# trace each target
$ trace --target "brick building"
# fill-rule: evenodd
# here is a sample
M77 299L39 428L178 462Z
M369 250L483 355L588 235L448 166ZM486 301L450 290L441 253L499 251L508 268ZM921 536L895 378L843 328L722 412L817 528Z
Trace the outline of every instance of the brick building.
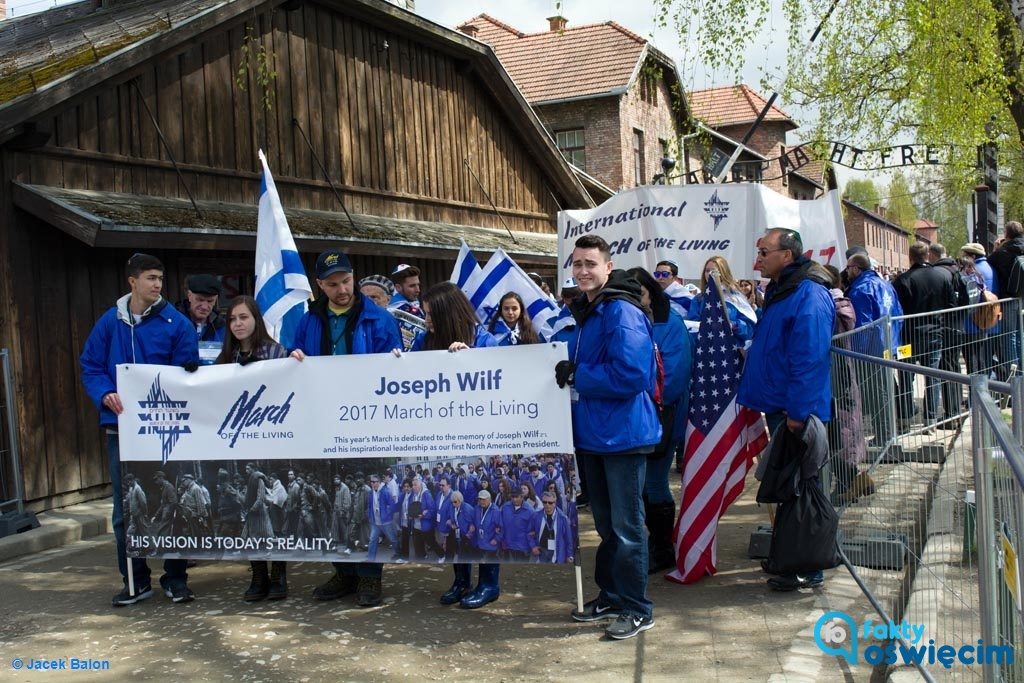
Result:
M920 241L924 241L930 244L935 243L939 241L939 226L933 222L926 219L917 219L914 226L916 235Z
M812 199L837 186L834 172L821 161L813 160L796 170L785 170L776 159L793 150L786 142L787 133L798 128L798 124L783 110L773 105L759 125L733 169L731 179L760 181L777 192L796 199ZM695 136L693 143L687 146L685 160L688 172L699 172L713 156L731 155L767 103L763 97L745 84L692 91L687 97L694 118L699 122L698 131L706 134Z
M869 256L886 269L896 268L902 270L909 267L908 251L912 237L902 227L886 218L884 207L876 207L875 211L870 211L854 203L844 199L842 203L847 242L849 246L862 245L867 249Z
M549 31L526 34L484 13L459 25L459 31L490 45L569 161L608 188L615 190L651 183L661 171L660 159L667 155L678 156L680 135L688 119L679 77L674 62L645 39L614 22L569 27L564 16L549 17Z

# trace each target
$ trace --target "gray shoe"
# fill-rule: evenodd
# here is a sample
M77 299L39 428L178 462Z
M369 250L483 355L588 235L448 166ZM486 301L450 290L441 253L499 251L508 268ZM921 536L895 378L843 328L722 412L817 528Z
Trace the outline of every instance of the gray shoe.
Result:
M620 614L616 621L614 622L605 629L605 634L612 639L621 640L631 638L646 630L651 629L654 625L653 617L645 617L629 614Z

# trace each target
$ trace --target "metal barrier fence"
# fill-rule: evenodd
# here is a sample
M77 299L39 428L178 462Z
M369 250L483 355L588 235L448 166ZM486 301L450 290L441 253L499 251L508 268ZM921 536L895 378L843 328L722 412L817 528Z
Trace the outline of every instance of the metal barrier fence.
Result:
M0 398L4 403L0 406L0 537L22 532L40 526L33 514L24 510L24 498L17 433L16 408L9 350L0 348L0 379L3 383L3 388Z
M1012 646L1015 652L1024 652L1024 635L1019 586L1024 585L1019 553L1024 524L1024 379L1015 370L1020 367L1021 312L1019 300L1000 301L1002 319L985 333L985 339L956 334L981 307L969 307L936 315L883 320L834 338L832 376L834 412L830 428L832 497L840 514L840 544L852 574L883 619L926 626L922 645L976 646L980 640L986 647ZM917 666L926 680L987 680L1024 681L1024 661L1009 663L1005 661L982 665L927 663ZM896 350L895 336L906 321L914 321L898 360L887 358L886 349Z

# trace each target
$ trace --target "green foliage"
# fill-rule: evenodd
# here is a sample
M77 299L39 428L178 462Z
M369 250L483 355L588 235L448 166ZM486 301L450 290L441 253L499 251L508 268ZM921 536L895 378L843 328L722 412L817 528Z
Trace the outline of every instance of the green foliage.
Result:
M242 92L247 89L249 75L259 87L262 94L261 101L263 107L268 113L272 108L274 90L272 85L278 74L272 67L273 55L267 51L266 47L254 28L257 23L254 10L253 22L246 24L244 37L240 50L241 57L235 80L236 85Z
M882 198L882 204L887 207L886 218L902 227L909 233L913 233L915 222L918 216L918 212L913 200L913 195L909 184L905 176L901 173L895 173L892 178L886 190L886 196Z
M779 0L788 24L787 73L763 84L780 92L784 100L814 114L815 121L804 121L803 138L844 141L862 148L882 147L910 139L923 143L953 145L952 164L962 186L977 182L975 147L986 140L998 140L1003 163L1015 164L1024 149L1024 75L1020 32L1010 12L1009 0ZM699 45L699 58L708 68L732 71L738 80L745 50L764 25L772 9L770 0L653 0L662 25L674 25L685 42ZM809 45L810 35L826 16L820 35Z
M879 205L880 201L880 195L878 189L872 180L868 179L852 179L846 185L844 189L843 198L860 206L870 211L874 211L875 207Z

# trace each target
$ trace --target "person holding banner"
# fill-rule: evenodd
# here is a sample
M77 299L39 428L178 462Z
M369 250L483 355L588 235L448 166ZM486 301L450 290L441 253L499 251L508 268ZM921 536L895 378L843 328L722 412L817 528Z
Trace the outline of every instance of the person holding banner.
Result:
M234 298L228 306L227 329L222 350L216 361L217 364L237 363L243 366L256 361L286 358L288 354L286 349L271 338L256 301L251 297L243 295ZM244 601L258 601L266 598L283 600L287 595L286 562L274 561L269 569L266 561L251 561L252 580L243 597ZM250 463L246 467L246 473L249 478L243 511L246 515L246 531L252 528L260 508L266 509L265 497L258 493L265 479L263 474L258 472L254 464ZM272 528L263 531L273 534Z
M336 249L319 254L316 264L316 278L321 294L299 321L295 337L297 347L291 351L291 357L301 361L307 356L322 356L379 353L388 353L403 346L397 322L386 310L378 306L363 294L355 292L355 276L348 256ZM326 582L314 590L314 598L321 600L334 600L355 593L360 607L372 607L381 604L382 576L382 564L370 562L353 565L337 561L334 565L335 574ZM358 497L355 503L358 509Z
M194 372L199 363L197 334L191 322L161 296L165 266L155 257L137 252L127 261L125 274L131 291L119 299L97 322L86 341L80 359L83 387L100 412L100 426L106 429L109 470L115 489L112 520L119 569L124 583L123 590L112 598L113 607L130 605L152 596L149 568L144 558L132 558L134 592L129 589L123 499L116 491L122 480L117 416L125 410L116 386L116 368L119 364L138 363L178 366ZM161 585L175 603L189 602L195 597L187 586L186 559L166 559L164 563L164 575L160 578Z
M669 475L677 448L684 435L689 404L690 382L693 360L693 344L680 315L671 307L668 297L655 279L644 268L633 268L626 272L640 283L642 291L642 303L652 311L654 325L654 339L661 356L664 372L664 382L660 414L662 430L662 440L648 458L646 475L643 488L644 516L648 531L649 564L648 573L654 574L677 566L673 537L676 507L669 485Z
M416 338L412 351L446 349L451 352L459 352L474 348L497 346L497 340L477 323L476 314L464 293L452 282L441 282L429 288L423 297L422 305L427 331ZM500 564L495 563L480 563L479 580L475 589L467 595L471 581L471 569L468 563L453 564L454 581L451 587L441 598L442 604L453 604L459 601L461 608L476 609L496 600L500 596L499 579ZM477 493L478 499L485 497L491 501L491 493L484 488ZM456 530L450 524L448 529Z
M654 398L657 375L653 327L644 310L640 285L622 270L614 270L609 244L602 238L593 234L579 237L572 254L572 272L584 296L574 301L571 310L578 323L576 337L569 343L569 359L555 364L555 377L559 387L571 386L574 441L586 478L594 522L601 539L596 558L595 578L600 594L571 615L574 620L586 622L617 618L604 632L608 637L619 640L633 637L654 626L653 605L646 595L648 559L641 502L648 455L654 452L662 433Z
M497 337L499 346L507 346L538 343L540 339L535 331L521 296L514 292L508 292L500 299L499 306L489 324L488 331L493 335Z

